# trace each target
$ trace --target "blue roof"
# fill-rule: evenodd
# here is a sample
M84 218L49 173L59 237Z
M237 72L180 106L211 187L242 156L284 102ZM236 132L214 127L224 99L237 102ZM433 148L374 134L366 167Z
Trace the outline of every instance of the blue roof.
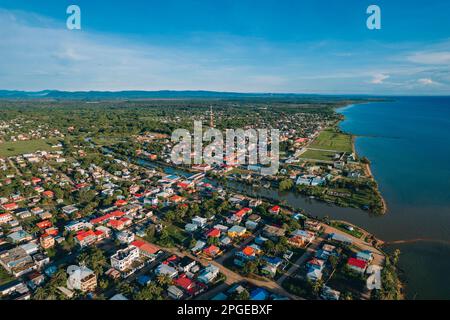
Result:
M267 238L261 236L257 236L259 237L255 238L255 243L260 244L261 244L268 240Z
M269 294L268 293L265 289L259 288L255 288L257 289L252 290L250 294L250 300L266 300Z
M141 275L137 278L137 282L141 285L144 286L148 284L148 282L152 279L149 276L145 275Z
M280 264L282 261L282 259L278 257L272 257L264 256L263 259L270 264L275 265Z
M49 267L45 269L44 273L48 276L52 276L55 272L56 274L57 268L56 266L49 266Z

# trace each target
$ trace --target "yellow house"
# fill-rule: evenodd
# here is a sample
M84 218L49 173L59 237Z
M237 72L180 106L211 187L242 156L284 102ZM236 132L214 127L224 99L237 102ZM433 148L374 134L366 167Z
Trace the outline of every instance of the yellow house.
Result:
M234 226L228 230L228 236L231 238L239 237L243 236L246 232L247 231L245 227L234 225L236 226Z

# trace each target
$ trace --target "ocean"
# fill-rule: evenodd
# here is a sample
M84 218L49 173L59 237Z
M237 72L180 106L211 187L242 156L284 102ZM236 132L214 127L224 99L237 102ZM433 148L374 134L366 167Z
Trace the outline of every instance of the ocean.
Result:
M359 155L368 157L372 161L371 169L388 206L388 212L382 217L362 217L350 218L351 214L345 214L348 220L360 224L380 238L388 242L388 251L398 247L401 251L400 266L404 273L407 289L407 297L411 299L450 299L450 230L450 97L398 97L392 101L353 105L337 110L346 117L341 124L342 130L356 135L356 149Z

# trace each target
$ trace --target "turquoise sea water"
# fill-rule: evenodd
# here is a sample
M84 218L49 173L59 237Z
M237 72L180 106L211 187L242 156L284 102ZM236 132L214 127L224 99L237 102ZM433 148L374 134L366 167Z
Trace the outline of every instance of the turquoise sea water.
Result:
M405 272L407 283L407 293L409 298L440 299L450 299L450 220L450 97L400 97L391 102L385 102L354 105L339 110L346 118L340 125L343 130L356 135L356 148L359 155L368 157L372 163L371 168L388 206L388 211L384 217L363 217L359 215L353 219L349 213L342 213L347 219L361 224L382 239L388 241L406 240L406 243L396 243L388 246L389 250L398 247L402 251L401 267Z

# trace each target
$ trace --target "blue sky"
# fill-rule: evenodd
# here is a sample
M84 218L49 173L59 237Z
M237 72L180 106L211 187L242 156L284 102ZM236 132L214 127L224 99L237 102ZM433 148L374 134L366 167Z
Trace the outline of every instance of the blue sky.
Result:
M53 0L0 0L0 89L37 90L48 89L73 90L206 90L252 92L279 92L351 94L450 94L450 2L439 0L291 0L161 0L131 1ZM382 30L371 31L366 28L366 8L371 4L380 5L382 12ZM79 4L82 15L82 30L67 30L65 24L67 16L66 9L69 4Z

